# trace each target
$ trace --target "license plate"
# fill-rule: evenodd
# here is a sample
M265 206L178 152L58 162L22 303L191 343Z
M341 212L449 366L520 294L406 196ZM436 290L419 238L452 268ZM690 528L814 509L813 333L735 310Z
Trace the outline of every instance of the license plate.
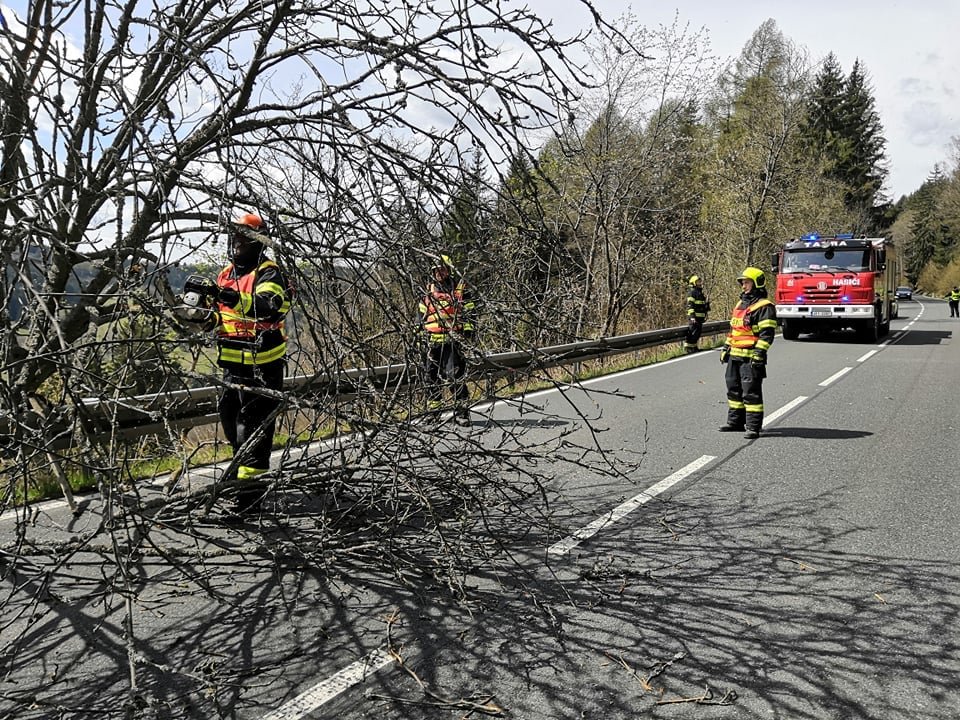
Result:
M810 314L813 316L832 316L832 311L828 309L812 309Z

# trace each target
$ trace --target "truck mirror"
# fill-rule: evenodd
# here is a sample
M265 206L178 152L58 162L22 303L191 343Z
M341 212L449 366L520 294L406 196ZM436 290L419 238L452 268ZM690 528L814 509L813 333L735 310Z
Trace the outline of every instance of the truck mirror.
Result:
M885 253L885 249L879 249L876 256L877 262L877 266L879 270L884 270L886 265Z
M771 254L771 269L774 274L778 273L780 256L779 251Z

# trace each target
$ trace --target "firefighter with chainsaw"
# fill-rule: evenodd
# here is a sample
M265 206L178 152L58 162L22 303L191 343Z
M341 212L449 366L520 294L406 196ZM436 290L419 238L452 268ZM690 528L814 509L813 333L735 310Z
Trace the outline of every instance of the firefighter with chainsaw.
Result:
M431 277L425 294L419 304L419 319L427 344L424 363L428 397L428 409L433 414L438 414L443 404L443 385L445 381L451 385L454 397L454 422L459 425L469 425L469 413L467 407L469 392L465 383L466 367L463 344L472 340L475 334L475 302L469 287L462 277L456 277L456 270L448 255L441 255L431 268Z
M684 342L684 351L688 354L699 351L698 343L702 333L702 328L710 308L710 304L703 290L701 278L697 275L692 275L688 281L686 308L688 324Z
M184 302L191 305L195 295L207 299L210 309L205 329L215 329L218 355L217 363L223 370L224 386L217 406L223 431L234 452L235 473L224 479L239 481L234 509L241 515L258 510L266 488L256 479L268 471L285 370L286 344L284 318L291 306L291 291L281 268L265 254L272 241L264 220L258 214L244 213L232 223L229 243L230 263L219 274L215 282L194 276L184 286Z
M726 366L725 378L728 403L727 423L719 428L721 432L743 432L746 439L754 439L760 436L764 415L762 384L766 375L767 353L773 342L777 326L775 305L768 299L764 272L756 267L747 267L737 279L741 287L740 299L733 311L730 322L730 329L720 355L721 362Z

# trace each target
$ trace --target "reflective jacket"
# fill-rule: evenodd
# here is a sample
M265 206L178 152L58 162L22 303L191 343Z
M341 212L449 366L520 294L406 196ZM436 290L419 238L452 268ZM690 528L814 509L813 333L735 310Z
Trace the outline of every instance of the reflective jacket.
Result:
M419 304L419 310L422 326L431 343L442 343L451 341L451 333L457 333L469 336L475 331L474 317L475 305L467 285L462 281L452 287L443 287L433 283L429 286L428 291Z
M704 321L710 309L710 305L701 287L691 284L688 288L686 303L687 313L688 318L694 318L700 321Z
M951 291L948 296L951 301L960 301L960 292Z
M232 263L221 271L215 283L221 288L231 288L239 292L240 298L236 305L230 306L221 301L217 308L219 323L217 332L218 350L218 363L221 367L262 365L283 358L286 351L286 337L283 319L290 307L290 299L286 281L276 263L270 260L264 260L256 268L238 276L236 267Z
M730 357L750 358L754 350L766 351L772 345L777 328L775 305L766 297L744 296L733 311L730 323L730 329L725 342L730 348Z

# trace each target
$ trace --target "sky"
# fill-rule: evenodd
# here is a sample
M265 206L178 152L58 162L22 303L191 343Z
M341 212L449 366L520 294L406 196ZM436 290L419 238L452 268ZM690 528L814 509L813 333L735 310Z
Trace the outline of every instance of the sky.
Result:
M916 190L937 165L952 161L951 137L960 135L960 0L705 0L591 0L595 8L611 23L630 10L640 23L650 28L675 22L688 25L691 34L705 28L713 53L724 60L737 57L756 29L767 19L773 19L785 37L808 51L811 61L818 62L832 50L846 75L858 57L869 77L887 144L888 175L885 190L893 201ZM557 36L574 35L593 26L591 16L579 0L503 0L507 7L527 4L537 13L552 20ZM12 0L8 5L22 16L27 0Z
M832 51L847 75L858 57L867 72L887 142L886 151L889 172L885 190L893 201L918 189L937 164L948 163L952 158L951 136L960 136L960 0L914 0L910 2L878 0L673 0L592 0L595 7L609 22L629 11L645 26L670 25L676 17L692 31L707 29L713 53L724 59L737 57L756 29L767 19L773 19L782 33L796 45L805 47L815 63ZM553 19L558 35L574 32L590 25L589 15L575 0L529 0L532 9Z

